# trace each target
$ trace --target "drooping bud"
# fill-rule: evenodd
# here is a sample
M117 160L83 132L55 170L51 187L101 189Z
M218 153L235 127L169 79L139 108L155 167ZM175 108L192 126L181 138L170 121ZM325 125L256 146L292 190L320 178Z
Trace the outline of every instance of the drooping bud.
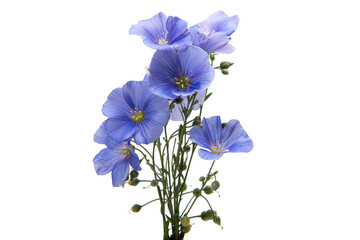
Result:
M222 74L226 75L230 74L229 73L228 69L221 69Z
M189 152L191 149L189 145L186 145L183 149L184 152Z
M220 64L220 68L223 69L227 69L231 67L234 63L231 63L227 61L222 61Z
M137 186L139 184L140 180L137 178L131 180L127 183L132 186Z
M214 183L213 181L211 185L213 189L214 190L216 191L220 186L220 183L218 181L214 181Z
M183 98L181 97L176 98L174 101L176 104L181 104L183 102Z
M201 119L199 116L198 117L197 115L194 119L193 124L193 126L201 126L201 122L202 124Z
M154 187L158 186L158 180L155 179L151 181L151 186Z
M215 215L213 218L213 222L216 224L220 225L221 227L221 220L219 216Z
M199 188L195 188L193 191L193 195L196 197L199 197L201 194L201 190Z
M131 180L132 179L133 179L137 178L139 174L136 170L132 170L130 173Z
M205 193L209 195L210 194L212 194L214 190L213 189L210 185L206 185L208 186L204 186L206 187L203 189Z
M134 204L131 209L131 211L136 213L140 211L142 207L142 206L138 204Z

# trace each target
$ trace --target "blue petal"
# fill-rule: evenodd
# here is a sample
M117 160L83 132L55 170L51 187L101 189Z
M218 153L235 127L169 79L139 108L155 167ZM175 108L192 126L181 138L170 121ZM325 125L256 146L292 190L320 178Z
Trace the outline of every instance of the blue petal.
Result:
M135 123L132 119L121 119L109 118L109 119L105 121L105 129L108 134L108 136L116 142L120 142L126 140L131 140L131 139L135 133L137 127Z
M210 152L206 150L202 149L199 149L198 152L199 157L206 160L217 160L221 157L222 153L216 153Z
M103 104L102 110L103 114L108 117L118 118L122 118L126 117L131 116L131 110L132 110L129 106L125 101L122 92L124 91L120 88L117 88L112 91L108 97L107 101Z
M168 41L171 43L181 40L189 35L189 33L187 30L187 22L177 17L168 16L166 23L166 28L168 31ZM187 43L186 41L187 44L191 44L191 37L186 39ZM182 42L183 44L185 43L183 42Z
M114 169L120 161L120 160L119 156L116 155L114 151L108 148L104 148L106 149L103 149L97 154L93 160L95 169L97 174L99 175L103 175L106 174Z
M117 187L121 186L124 187L125 181L129 173L130 168L129 167L129 160L124 160L126 161L122 161L112 172L112 181L113 187Z
M139 164L139 159L138 155L129 148L128 151L129 149L130 154L129 159L130 157L130 164L133 169L137 171L141 171L142 170Z
M237 29L239 23L239 19L237 15L230 17L229 17L222 11L218 11L211 15L210 15L206 21L206 25L214 32L222 32L229 36Z
M135 34L140 36L143 38L145 45L155 49L159 48L163 48L165 44L163 45L157 44L158 38L158 36L163 36L166 30L166 19L167 19L166 15L161 12L149 19L140 21L139 22L138 24L132 25L129 31L130 34Z
M149 89L147 81L129 81L123 86L122 91L124 99L131 109L136 110L144 111L144 105L146 101L152 94Z
M218 52L219 48L220 50L223 49L229 42L229 40L225 33L215 33L201 41L199 46L205 51L209 54L213 52Z
M200 146L204 148L210 149L209 141L204 132L199 126L195 126L190 130L189 134L190 136L190 140Z
M222 132L221 138L223 141L223 146L225 149L229 149L229 151L234 152L249 152L253 148L253 144L252 142L238 120L230 120L225 126Z
M117 146L117 143L115 141L108 137L105 130L105 122L103 122L99 129L96 132L94 136L94 141L100 144L105 144L108 148L113 149Z
M149 119L144 120L139 124L139 128L135 136L134 137L135 142L139 145L144 143L146 144L154 142L155 140L159 138L163 130L163 124L158 122L153 119L147 118Z
M229 44L228 44L223 47L216 49L216 51L217 53L230 54L233 52L234 52L235 48L233 45Z
M203 128L205 135L209 141L209 143L210 145L217 144L220 140L222 129L221 120L219 116L213 116L215 117L207 118L208 119L203 118L202 125L203 123Z

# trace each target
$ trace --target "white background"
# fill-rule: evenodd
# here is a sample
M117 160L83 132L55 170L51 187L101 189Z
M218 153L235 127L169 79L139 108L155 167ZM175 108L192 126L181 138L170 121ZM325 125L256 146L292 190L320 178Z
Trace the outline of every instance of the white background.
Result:
M192 26L218 10L223 10L229 15L239 15L240 26L231 38L236 51L220 58L236 62L228 76L217 75L210 89L215 92L204 109L205 116L221 115L222 120L239 119L256 146L250 154L227 154L214 165L219 172L221 198L214 194L208 197L221 217L224 229L212 223L197 219L186 239L232 239L251 240L274 239L278 240L299 239L360 239L360 193L359 114L360 18L358 1L305 0L299 1L130 1L4 1L0 2L0 134L1 147L0 200L0 239L8 240L17 239L162 239L162 229L158 203L153 203L137 214L129 214L128 210L135 203L142 204L156 197L155 189L138 187L112 188L110 175L97 176L93 168L92 159L102 147L92 142L94 132L105 118L101 113L101 107L110 91L130 80L141 80L154 51L145 46L139 36L128 35L128 28L140 20L149 18L160 11L183 18ZM199 186L197 178L207 172L209 162L197 158L191 171L193 177L190 183L193 187ZM202 201L194 209L194 215L208 208ZM151 172L144 164L142 178Z

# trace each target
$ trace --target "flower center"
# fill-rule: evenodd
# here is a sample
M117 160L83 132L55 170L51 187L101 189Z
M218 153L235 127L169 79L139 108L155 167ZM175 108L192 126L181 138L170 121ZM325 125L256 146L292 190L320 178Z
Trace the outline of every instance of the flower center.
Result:
M130 155L130 150L129 152L128 148L124 147L117 147L116 150L116 155L123 155L121 156L125 157Z
M136 111L132 112L135 114L132 116L132 118L136 123L142 122L140 121L144 120L143 112L141 111Z
M168 44L167 38L168 32L164 32L160 38L160 35L158 35L158 39L157 43L160 44Z
M180 78L175 77L175 82L178 86L178 89L187 89L190 79L184 76L183 76Z
M223 151L225 149L223 148L222 147L218 141L217 144L213 146L212 147L211 149L213 153L219 153Z
M201 31L201 33L205 34L207 37L210 33L210 30L208 26L206 25L202 27L200 31Z

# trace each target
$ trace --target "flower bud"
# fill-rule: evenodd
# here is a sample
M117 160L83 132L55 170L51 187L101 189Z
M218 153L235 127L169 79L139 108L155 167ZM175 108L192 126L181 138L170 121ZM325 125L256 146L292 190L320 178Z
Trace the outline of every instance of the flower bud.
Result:
M193 126L197 126L195 125L200 126L201 126L202 123L200 118L201 117L197 116L194 118L193 125Z
M186 191L187 189L187 184L182 184L180 190L182 192Z
M132 170L130 173L131 180L132 179L133 179L137 178L139 174L136 170Z
M206 185L204 189L203 189L206 194L208 194L208 195L213 193L213 188L211 186L207 185L207 187Z
M214 219L212 218L217 215L215 214L216 212L210 209L206 211L206 216L208 220Z
M183 163L180 168L180 171L185 171L187 168L186 164L184 163Z
M213 222L216 224L220 225L221 227L221 220L219 216L215 215L213 218Z
M203 221L207 221L208 220L207 217L206 211L203 211L201 214L201 218Z
M210 60L213 61L215 60L215 54L211 53L210 56Z
M192 226L190 225L181 225L181 232L186 233L190 232Z
M158 186L158 180L155 179L151 181L151 186L154 187Z
M181 220L181 224L184 226L191 224L190 223L190 219L186 216L184 216Z
M195 188L193 191L193 195L196 197L199 197L201 194L201 190L199 188Z
M136 213L140 211L142 207L142 206L138 204L134 204L131 209L131 211Z
M186 145L183 149L184 152L189 152L191 149L189 145Z
M176 104L181 104L183 102L183 98L181 97L176 98L174 101Z
M227 61L224 61L220 63L220 68L223 69L227 69L231 67L234 63L231 63Z
M205 177L201 176L199 179L199 181L204 182L205 181Z
M140 181L138 178L136 178L134 179L129 181L128 184L132 186L137 186Z
M220 186L220 183L218 181L214 181L214 183L213 181L211 185L213 189L214 190L216 191Z
M222 74L227 75L229 74L229 71L226 69L221 69Z

